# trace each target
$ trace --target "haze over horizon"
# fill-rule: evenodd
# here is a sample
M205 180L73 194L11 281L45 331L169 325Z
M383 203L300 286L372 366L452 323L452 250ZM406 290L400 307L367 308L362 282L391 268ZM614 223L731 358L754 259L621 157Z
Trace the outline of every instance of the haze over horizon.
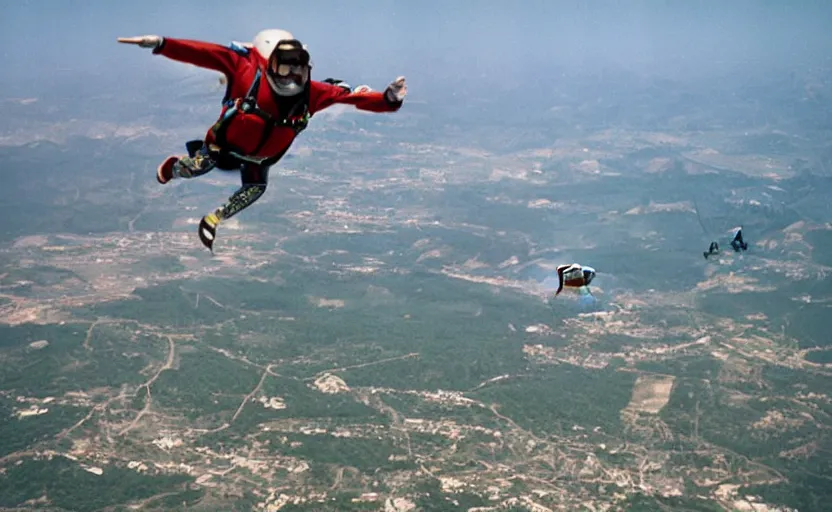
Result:
M361 2L313 1L303 3L190 1L171 3L159 0L137 3L98 2L86 4L57 0L48 3L12 2L5 6L0 28L2 86L15 95L47 92L64 83L115 86L127 95L133 80L144 87L195 73L192 68L116 44L116 37L149 34L205 40L225 44L233 40L248 41L262 28L287 28L309 45L316 65L313 75L340 76L352 82L372 82L378 88L400 73L409 77L415 99L427 93L434 99L464 95L465 83L476 89L520 90L526 82L557 82L564 71L589 73L607 68L694 82L724 78L759 77L770 73L829 64L828 48L832 47L832 31L828 31L828 20L832 19L832 4L823 1L779 2L698 0L694 1L575 2L532 0L521 2L434 1L409 3L381 0ZM536 98L525 98L532 105Z

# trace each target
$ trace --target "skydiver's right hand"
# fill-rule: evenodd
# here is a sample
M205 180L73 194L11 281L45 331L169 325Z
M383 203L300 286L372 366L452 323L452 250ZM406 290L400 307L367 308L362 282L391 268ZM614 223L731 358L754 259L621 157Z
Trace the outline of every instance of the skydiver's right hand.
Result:
M163 41L163 37L156 35L145 35L143 36L123 38L118 38L118 43L132 44L137 45L143 48L150 48L155 50L160 47Z

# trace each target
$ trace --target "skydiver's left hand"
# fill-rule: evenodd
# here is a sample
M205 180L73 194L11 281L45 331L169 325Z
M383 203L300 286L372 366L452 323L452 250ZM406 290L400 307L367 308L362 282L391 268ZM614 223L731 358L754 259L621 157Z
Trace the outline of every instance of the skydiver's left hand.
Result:
M391 102L397 103L403 101L407 93L407 87L404 75L397 78L397 79L390 83L385 91L385 97Z

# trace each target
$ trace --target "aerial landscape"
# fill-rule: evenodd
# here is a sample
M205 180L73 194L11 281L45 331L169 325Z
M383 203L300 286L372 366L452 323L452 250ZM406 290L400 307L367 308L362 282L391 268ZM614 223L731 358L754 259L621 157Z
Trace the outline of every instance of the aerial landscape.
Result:
M512 87L478 90L461 100L418 90L416 77L401 112L376 116L338 107L318 116L271 173L269 189L256 205L220 227L213 254L201 246L195 232L200 216L240 185L237 174L216 170L196 180L159 186L154 175L157 162L203 132L217 114L222 90L215 72L195 71L169 86L140 88L123 98L103 83L60 95L9 88L0 93L0 218L0 510L522 511L821 511L832 498L832 353L827 315L832 313L832 61L827 60L781 72L744 70L719 82L683 80L612 68L603 71L554 65L541 71L559 79L528 79L535 107L519 109ZM575 262L597 269L590 303L570 291L554 297L557 265ZM728 243L741 225L749 250L734 252ZM457 75L443 86L462 91L467 79ZM719 241L720 254L702 258L711 241ZM116 47L138 63L152 57Z

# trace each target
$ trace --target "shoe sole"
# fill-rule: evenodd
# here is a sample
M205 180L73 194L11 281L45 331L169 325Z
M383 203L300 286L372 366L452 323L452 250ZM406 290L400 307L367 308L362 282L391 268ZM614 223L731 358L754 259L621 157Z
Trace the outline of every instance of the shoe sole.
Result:
M179 160L179 157L171 156L166 159L158 166L157 171L157 181L161 184L165 184L170 181L171 178L165 178L165 170L167 169L172 174L172 168L175 163Z

